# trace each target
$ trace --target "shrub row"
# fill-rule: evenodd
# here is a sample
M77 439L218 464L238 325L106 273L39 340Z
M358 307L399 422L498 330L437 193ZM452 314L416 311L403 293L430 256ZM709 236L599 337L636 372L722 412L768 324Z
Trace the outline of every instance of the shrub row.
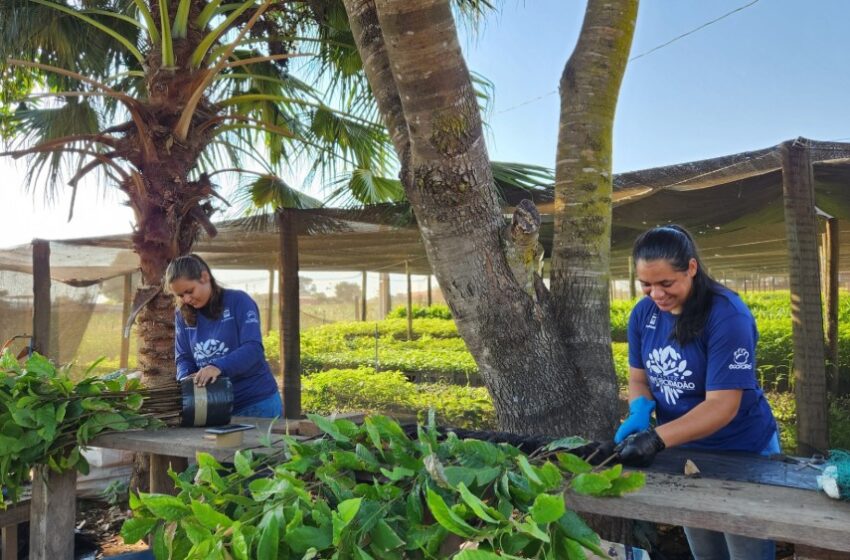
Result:
M496 423L492 403L486 389L479 387L467 387L443 384L415 384L408 381L402 373L397 371L376 372L369 368L330 370L302 377L302 403L306 411L324 414L358 411L425 418L428 410L433 407L441 423L471 429L495 429ZM768 392L767 396L780 427L782 449L792 453L796 447L796 411L793 393ZM830 447L850 449L850 398L833 400L829 408Z

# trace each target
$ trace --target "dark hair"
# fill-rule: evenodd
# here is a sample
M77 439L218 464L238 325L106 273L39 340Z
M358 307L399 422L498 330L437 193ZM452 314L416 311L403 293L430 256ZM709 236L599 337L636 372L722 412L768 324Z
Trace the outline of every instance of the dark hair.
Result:
M221 316L223 309L223 291L217 283L208 265L202 258L195 254L178 257L169 263L165 275L165 282L168 287L175 281L180 279L200 281L203 271L208 272L211 288L210 298L205 306L198 310L189 305L183 303L181 298L175 294L176 304L184 320L188 326L195 326L197 322L197 312L199 311L209 318L217 319Z
M677 225L671 225L653 228L643 233L636 239L633 248L633 260L635 264L640 260L646 261L665 260L675 271L682 272L688 270L690 259L696 259L697 269L694 277L691 291L683 305L682 312L677 318L672 337L682 346L702 335L711 307L714 294L727 289L708 274L699 256L697 248L692 236L686 229Z

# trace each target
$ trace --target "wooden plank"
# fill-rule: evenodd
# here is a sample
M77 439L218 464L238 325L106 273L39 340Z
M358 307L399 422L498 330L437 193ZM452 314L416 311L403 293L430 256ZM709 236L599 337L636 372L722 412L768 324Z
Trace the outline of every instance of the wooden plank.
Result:
M51 350L55 353L56 349L50 349L50 316L51 298L50 293L51 289L50 268L50 241L35 239L32 243L33 275L33 329L32 343L33 349L43 355L47 356L51 355Z
M101 434L89 444L94 446L174 457L194 458L198 452L208 453L220 461L230 461L238 448L255 448L254 453L266 452L259 439L269 432L271 420L258 418L234 417L231 422L256 425L256 429L246 431L242 446L227 448L217 446L215 441L204 439L205 428L168 428L160 430L141 430ZM280 447L280 438L272 438L276 446Z
M169 455L151 454L150 459L150 493L175 494L175 487L173 481L168 474L169 467L177 473L184 471L188 466L188 459L185 457Z
M646 473L647 483L640 491L618 498L597 498L579 495L571 492L567 494L567 506L575 511L677 525L691 526L761 538L770 538L785 542L792 542L840 551L850 551L850 503L833 500L818 492L746 483L703 479L690 479L683 476L657 473Z
M405 261L406 284L407 290L407 301L406 305L407 317L407 340L409 341L413 339L413 321L412 298L412 281L409 262Z
M121 342L119 364L119 368L124 369L128 368L129 359L130 337L130 329L125 327L129 320L133 295L132 292L132 274L125 274L123 278L123 292Z
M850 560L850 553L846 552L831 551L820 548L803 545L795 545L794 556L794 560Z
M34 469L30 515L30 560L72 560L74 556L74 537L76 506L76 470L70 470L58 475L44 466L39 466Z
M362 273L361 284L360 307L360 321L366 321L367 317L367 271L363 269Z
M839 357L838 337L839 319L839 277L840 255L840 231L838 219L830 216L827 220L825 240L826 271L825 278L827 304L826 305L827 316L826 321L827 358L829 362L829 370L830 390L835 395L842 394L842 385L839 373L838 361Z

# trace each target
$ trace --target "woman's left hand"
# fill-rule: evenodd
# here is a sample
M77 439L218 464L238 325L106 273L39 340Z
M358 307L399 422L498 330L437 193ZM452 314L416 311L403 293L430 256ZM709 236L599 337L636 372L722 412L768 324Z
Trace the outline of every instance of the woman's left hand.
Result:
M221 374L221 370L217 367L213 365L207 365L194 374L194 383L198 386L203 387L210 383L214 383L219 375Z

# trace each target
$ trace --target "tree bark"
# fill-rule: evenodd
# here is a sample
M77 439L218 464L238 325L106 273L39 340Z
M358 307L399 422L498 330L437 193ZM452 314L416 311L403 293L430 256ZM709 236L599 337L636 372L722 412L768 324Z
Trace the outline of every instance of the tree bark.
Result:
M590 408L601 411L599 420L613 429L617 418L617 383L611 350L609 284L612 207L612 143L613 123L619 91L629 55L638 7L638 0L589 0L577 45L565 67L560 82L561 110L556 167L555 198L555 229L553 241L551 288L560 330L565 336L568 351L585 377L594 379L585 397Z

